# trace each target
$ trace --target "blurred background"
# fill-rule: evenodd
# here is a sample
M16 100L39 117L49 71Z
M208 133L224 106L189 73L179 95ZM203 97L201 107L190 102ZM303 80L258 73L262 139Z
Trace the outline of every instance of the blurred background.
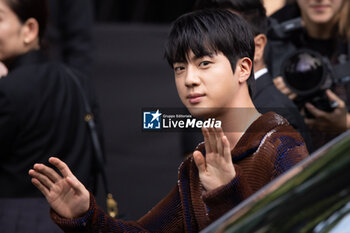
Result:
M96 22L132 22L147 23L166 24L171 22L182 14L192 10L195 2L195 0L181 0L175 1L163 0L131 0L127 1L115 0L93 0L95 18ZM290 2L290 0L263 0L267 11L267 15L271 14L282 7L286 2Z

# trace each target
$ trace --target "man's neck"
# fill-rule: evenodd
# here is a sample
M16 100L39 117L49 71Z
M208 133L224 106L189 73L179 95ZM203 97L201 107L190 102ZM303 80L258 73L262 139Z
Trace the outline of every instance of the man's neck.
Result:
M241 107L232 108L223 110L223 114L219 116L216 120L220 120L222 123L222 127L225 134L227 138L230 143L231 150L233 149L243 134L246 130L251 124L253 122L261 115L256 109L250 98L249 98L243 106Z
M266 68L266 64L263 62L254 62L254 73L255 73L262 69Z

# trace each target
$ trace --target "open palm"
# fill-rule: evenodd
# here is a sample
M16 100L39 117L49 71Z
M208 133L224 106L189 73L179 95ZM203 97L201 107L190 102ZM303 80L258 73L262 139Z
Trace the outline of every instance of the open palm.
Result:
M32 182L43 194L52 208L54 210L63 217L68 218L75 218L80 216L87 212L89 205L89 192L84 186L72 173L66 164L57 158L51 158L49 160L50 163L57 167L63 176L59 175L55 170L45 165L41 164L35 164L33 168L29 171L29 175L33 176Z
M228 141L221 128L216 129L212 128L203 128L202 130L205 142L205 147L206 153L205 158L201 152L197 151L193 152L194 159L199 172L199 177L204 188L208 191L210 191L224 185L228 184L236 175L234 167L232 161L230 149L230 145Z

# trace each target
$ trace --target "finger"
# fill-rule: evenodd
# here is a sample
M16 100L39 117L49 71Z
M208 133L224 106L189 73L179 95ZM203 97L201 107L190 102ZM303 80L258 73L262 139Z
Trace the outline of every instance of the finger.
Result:
M45 175L33 169L30 169L29 171L29 175L30 175L34 178L35 178L40 181L40 183L44 185L46 188L50 190L54 183Z
M199 151L194 151L193 156L195 163L200 174L201 173L202 173L206 171L206 168L205 159L201 152Z
M59 169L59 170L64 177L70 176L74 176L72 172L70 170L66 163L65 163L59 159L55 157L51 157L49 160L50 163Z
M226 136L224 136L222 137L223 149L223 156L226 162L229 163L229 162L232 163L232 158L231 153L230 144Z
M286 95L292 100L296 98L298 96L288 88L285 83L282 77L280 76L274 79L273 80L274 83L277 89L282 93Z
M305 122L309 129L313 129L319 131L317 132L325 131L329 131L329 125L325 124L324 121L320 120L309 119L305 119Z
M47 187L42 184L41 183L38 179L34 178L32 178L31 181L35 187L37 187L42 193L45 197L49 197L49 189L48 191Z
M289 99L294 100L297 96L298 95L293 92L290 92L290 94L288 94Z
M66 180L75 191L78 195L82 193L82 192L85 187L84 186L77 178L68 176L67 178L66 176Z
M280 92L283 94L288 96L288 98L292 100L296 98L298 96L287 87L284 87L280 89Z
M305 106L310 113L317 118L321 117L325 117L327 113L319 109L318 109L313 105L309 103L306 103Z
M280 90L283 94L288 95L291 93L290 89L284 86L285 87L280 88Z
M297 95L291 91L288 87L284 87L284 88L280 90L283 94L288 96L288 98L293 100Z
M202 128L202 132L204 139L205 145L205 149L207 154L212 152L212 151L209 141L209 133L207 128L203 127Z
M208 129L209 133L209 142L212 152L217 153L218 153L217 144L216 132L215 131L213 128L209 127Z
M274 83L277 89L281 89L281 88L285 87L285 84L282 77L280 76L276 77L278 78L273 79L273 83Z
M47 176L51 181L56 182L60 180L61 178L61 176L53 169L45 165L41 164L35 164L34 167L35 170Z
M314 119L304 118L304 121L307 126L311 129L315 128L314 127L315 120Z
M224 135L223 131L221 127L217 128L216 127L217 143L218 152L223 158L224 156L224 145L222 139Z
M327 89L326 92L326 93L328 97L331 101L334 101L338 103L338 108L344 108L345 106L345 102L341 99L333 92L331 90Z

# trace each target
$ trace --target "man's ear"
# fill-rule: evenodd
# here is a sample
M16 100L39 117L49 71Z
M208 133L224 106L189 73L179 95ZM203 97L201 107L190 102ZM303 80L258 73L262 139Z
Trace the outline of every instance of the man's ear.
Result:
M258 34L258 35L254 37L255 47L254 62L256 63L260 63L258 62L263 61L264 54L264 50L267 42L267 38L266 35L262 34Z
M246 82L249 77L250 77L252 69L253 64L252 63L251 59L247 58L249 57L245 57L240 59L239 59L237 63L236 72L238 72L239 76L239 82L241 83Z
M26 20L26 21L22 26L22 34L23 42L26 46L29 45L34 45L39 42L39 24L37 20L33 18L30 18Z

